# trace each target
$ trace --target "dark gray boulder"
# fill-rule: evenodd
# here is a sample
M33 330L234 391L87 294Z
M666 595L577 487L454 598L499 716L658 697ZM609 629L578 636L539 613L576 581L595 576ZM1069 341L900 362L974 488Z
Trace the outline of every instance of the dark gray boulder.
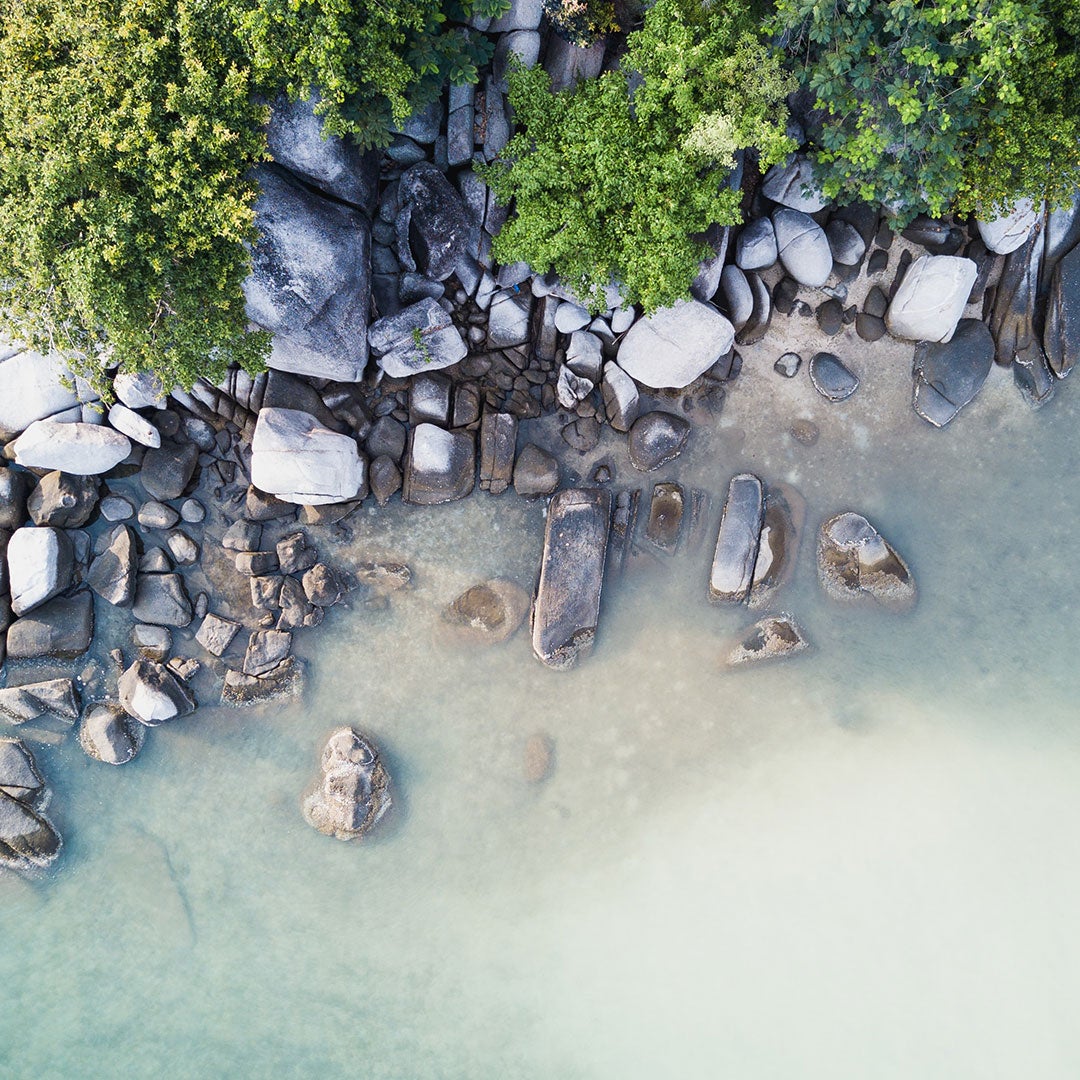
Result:
M93 476L82 476L54 471L42 477L26 501L26 509L35 525L62 528L80 528L88 522L97 506L98 498L98 479Z
M960 322L951 340L946 343L920 343L916 348L913 370L913 405L916 412L935 427L944 427L976 396L986 379L994 362L995 345L989 330L982 321L968 319Z
M255 210L259 239L253 251L252 271L243 286L250 320L274 335L269 365L277 369L347 382L358 382L366 365L370 282L370 226L365 216L355 210L318 196L265 165L255 170L261 191Z
M321 774L317 783L304 799L302 806L304 817L312 827L325 834L344 840L356 839L365 835L391 809L390 777L374 744L364 736L349 727L343 727L333 733L323 748L320 762Z
M138 621L161 626L186 627L191 623L193 615L192 606L181 577L174 573L139 573L137 579L132 613Z
M1080 246L1077 246L1057 264L1052 275L1047 300L1045 326L1043 338L1044 350L1050 367L1059 378L1063 378L1069 374L1080 358Z
M605 490L570 489L556 493L549 505L540 575L532 611L532 644L535 655L547 666L558 669L569 668L591 651L597 629L610 525L611 498Z
M682 451L689 437L690 425L684 418L662 411L653 411L638 418L632 426L628 435L628 453L632 465L642 471L652 471L678 456Z
M81 591L72 596L56 598L16 620L7 630L7 653L11 659L31 659L45 657L72 658L81 654L89 648L92 639L94 623L92 597L88 591Z
M91 563L86 581L91 589L109 603L121 607L131 606L134 597L138 556L134 533L126 525L117 525L111 534L108 545Z
M468 211L460 194L433 163L422 161L408 168L402 176L399 185L399 199L408 216L408 243L420 272L436 280L445 280L453 273L458 262L467 251L472 224Z
M825 352L818 352L810 359L809 373L812 384L819 394L830 401L836 402L845 400L855 392L859 384L859 378L852 372L833 354Z
M313 111L318 100L294 101L283 95L274 103L267 129L267 147L275 162L306 183L314 186L341 201L351 204L371 216L377 198L379 171L379 156L377 151L362 152L351 140L324 133L322 119Z
M536 445L531 443L525 445L517 456L513 474L513 482L516 493L522 497L544 496L552 494L559 485L559 468L557 459Z
M139 474L140 482L152 498L161 502L179 498L184 492L191 480L198 461L198 448L194 443L165 440L159 448L149 449L144 455Z
M421 505L435 505L463 498L471 492L475 484L476 461L475 442L472 432L448 431L431 424L420 424L411 430L404 471L403 498L405 502Z
M32 479L30 475L20 470L8 467L0 467L0 529L14 530L26 524L27 510L27 493Z
M715 602L743 603L748 599L752 585L764 515L764 488L760 480L751 474L743 473L733 477L729 484L721 519L709 580L709 599Z

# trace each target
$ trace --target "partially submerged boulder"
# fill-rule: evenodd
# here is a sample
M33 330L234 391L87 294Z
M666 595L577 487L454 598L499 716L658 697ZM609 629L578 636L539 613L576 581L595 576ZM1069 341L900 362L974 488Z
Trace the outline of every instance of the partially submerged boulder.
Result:
M917 596L916 584L905 562L895 550L863 516L852 512L844 512L825 521L820 528L818 544L818 560L819 578L828 595L842 601L872 600L892 611L903 612L914 606Z
M61 838L52 825L40 812L48 800L49 793L30 751L19 738L0 738L0 867L23 871L45 867L55 860L62 846Z
M79 697L72 678L56 678L0 689L0 714L16 725L36 720L45 715L52 715L69 724L74 723L79 714Z
M460 641L471 644L491 645L505 641L517 631L529 609L530 599L528 593L515 583L504 579L493 579L473 586L456 598L442 613L443 620Z
M120 707L109 704L96 704L87 710L79 729L79 743L88 756L104 763L112 765L121 765L130 761L137 755L143 744L146 732L145 725L128 716Z
M751 474L744 473L734 476L730 482L722 514L709 581L709 599L715 602L743 603L748 599L753 582L764 515L764 488L760 480Z
M156 726L166 721L193 713L196 704L193 696L184 681L178 678L166 667L160 663L144 658L139 658L119 677L118 686L120 703L125 712L145 726Z
M592 649L597 628L610 525L611 498L604 490L569 489L556 493L549 505L540 575L532 610L532 639L534 654L547 666L558 669L570 668Z
M982 321L969 319L960 322L951 340L945 343L920 343L916 350L913 368L913 407L921 417L937 428L944 427L977 395L993 366L995 347L990 331Z
M367 834L392 806L389 775L374 744L367 738L349 727L342 727L334 732L327 741L320 756L321 775L313 790L303 799L303 813L309 824L320 832L344 840L357 839Z
M724 662L730 667L769 660L786 658L808 649L810 644L800 626L791 615L785 612L765 617L752 625L728 650Z
M32 659L45 657L70 658L80 655L88 649L92 641L94 624L92 596L88 591L80 591L71 596L56 597L15 621L7 630L7 653L11 659Z

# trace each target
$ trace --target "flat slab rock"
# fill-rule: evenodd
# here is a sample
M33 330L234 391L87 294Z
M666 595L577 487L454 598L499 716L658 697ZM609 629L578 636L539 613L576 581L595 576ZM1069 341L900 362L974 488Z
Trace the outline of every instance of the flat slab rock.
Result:
M730 647L725 656L726 666L733 667L770 660L783 659L810 649L810 643L796 620L789 613L780 613L759 619Z
M852 512L844 512L829 519L821 525L818 542L818 562L819 578L827 594L835 599L845 601L872 600L891 611L902 612L912 609L917 599L916 585L907 565L897 552L863 516Z
M549 504L540 576L532 611L532 642L535 655L547 666L558 669L569 668L591 651L597 629L610 526L611 500L609 493L603 490L569 489L558 492Z
M994 365L995 343L988 327L981 320L962 320L951 340L946 343L920 343L916 350L913 367L913 407L921 417L936 427L944 427L977 395Z
M302 806L304 817L314 829L342 840L352 840L364 836L391 808L390 776L373 742L350 727L341 727L331 735L324 746L320 760L321 776L311 792L304 798Z
M752 587L765 509L765 492L761 481L754 475L745 473L734 476L730 482L723 510L709 581L709 599L715 602L743 603L747 601Z

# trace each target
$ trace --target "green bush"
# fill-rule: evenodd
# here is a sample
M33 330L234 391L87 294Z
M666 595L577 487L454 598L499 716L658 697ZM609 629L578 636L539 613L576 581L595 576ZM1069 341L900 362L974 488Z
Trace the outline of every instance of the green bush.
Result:
M248 334L240 285L250 265L243 243L253 238L254 189L247 171L264 153L264 110L254 104L244 62L222 12L209 0L0 0L0 278L4 291L0 307L12 335L65 352L92 375L105 353L128 369L154 368L166 384L190 383L201 374L218 379L232 360L257 368L266 350L265 334Z
M841 0L826 5L817 0L778 0L770 28L779 35L797 73L825 114L819 130L811 132L813 157L825 195L843 202L862 200L892 207L901 226L921 211L936 217L952 209L958 213L1004 211L1024 196L1056 202L1069 197L1080 180L1080 20L1074 0Z
M726 186L736 149L757 146L766 165L781 159L793 148L784 132L786 117L783 99L793 86L752 31L745 10L733 5L707 7L695 0L658 0L648 12L642 29L630 35L622 68L554 95L542 70L517 71L510 76L510 98L519 128L500 160L483 172L502 202L515 201L516 213L496 238L493 251L501 262L525 261L541 273L551 268L594 307L602 306L602 289L614 280L622 284L625 297L651 311L687 295L700 260L709 252L700 236L712 224L737 223L741 195Z

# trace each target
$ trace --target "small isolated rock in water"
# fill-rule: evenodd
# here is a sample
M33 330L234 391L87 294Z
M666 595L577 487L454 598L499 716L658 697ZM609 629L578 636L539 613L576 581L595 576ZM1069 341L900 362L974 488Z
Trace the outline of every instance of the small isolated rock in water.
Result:
M82 721L79 732L79 741L84 751L92 758L110 765L122 765L132 760L142 747L145 737L145 726L129 718L119 707L107 704L98 704L89 708Z
M538 784L549 778L554 770L555 760L555 744L553 738L546 733L538 732L529 736L524 746L523 763L524 778L529 783Z
M690 423L683 418L661 411L653 411L642 416L633 424L628 437L628 451L631 463L636 468L642 471L652 471L678 456L684 448L690 433Z
M818 544L818 564L820 580L827 593L835 599L849 601L871 598L890 610L901 612L908 610L914 605L917 595L916 585L906 564L892 547L862 515L846 511L831 518L821 525Z
M606 490L569 489L557 493L549 504L540 576L532 611L532 639L534 654L547 666L559 669L572 667L580 657L591 651L597 629L610 526L611 498Z
M392 806L389 775L373 743L350 727L343 727L334 732L325 744L321 758L321 778L303 801L303 812L307 822L320 832L345 841L362 837L379 821Z
M951 340L946 343L920 343L916 350L913 371L913 407L920 416L936 427L944 427L977 395L993 366L995 343L988 327L981 320L962 320Z
M678 546L684 510L684 496L682 487L675 483L661 483L654 486L646 532L647 539L665 552L674 552Z
M810 379L815 389L827 400L835 402L846 400L856 391L859 385L859 378L846 367L838 357L831 353L819 352L812 356L809 367Z
M725 661L730 668L748 663L788 657L808 649L810 645L803 632L792 616L785 612L772 616L768 616L755 623L727 653Z
M494 644L507 640L520 626L529 608L530 596L515 583L504 579L493 579L474 586L459 596L444 610L442 618L454 631L456 636L463 642L479 644Z
M792 422L789 428L790 434L796 441L805 446L812 446L816 444L820 436L820 429L814 421L806 418L798 418Z
M945 342L950 340L963 312L977 276L976 262L963 257L925 255L915 260L908 269L888 308L885 318L889 333L898 338L919 341Z
M711 601L742 603L748 599L752 585L764 515L764 489L760 480L752 474L743 473L734 476L730 482L722 514L709 581L709 597Z
M795 376L801 368L802 358L799 354L792 352L786 352L779 357L774 364L774 370L780 375L786 378L791 378Z
M195 701L186 685L162 664L140 657L119 677L118 686L120 703L126 713L146 726L156 726L162 722L192 713L195 708Z

